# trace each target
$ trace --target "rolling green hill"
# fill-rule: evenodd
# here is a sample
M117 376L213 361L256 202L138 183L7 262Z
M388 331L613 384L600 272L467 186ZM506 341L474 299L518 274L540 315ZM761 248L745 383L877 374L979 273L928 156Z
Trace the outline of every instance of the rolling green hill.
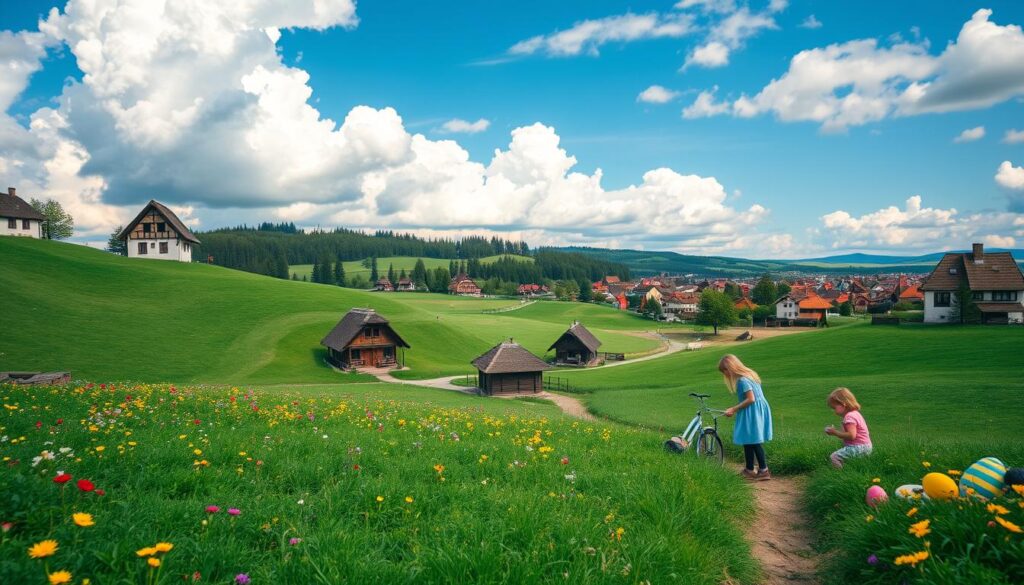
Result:
M540 355L574 319L595 322L594 331L605 343L603 350L631 354L649 352L660 346L658 341L630 333L647 329L652 323L635 316L595 305L551 302L532 319L519 318L516 311L492 315L482 311L519 305L518 301L477 299L427 294L386 294L276 279L209 265L130 259L71 244L15 238L0 238L0 258L4 259L0 288L4 293L0 322L0 370L70 369L76 376L94 379L151 381L249 383L310 383L367 380L365 376L340 374L325 365L319 342L347 310L355 306L373 307L387 317L413 348L406 352L407 377L430 377L471 372L469 361L510 335Z
M396 273L404 269L407 273L411 273L418 259L423 259L426 269L430 270L441 267L448 268L450 259L426 258L421 258L405 256L395 256L378 258L378 271L382 276L387 274L389 265L393 266ZM371 270L363 265L362 261L349 261L343 263L347 277L360 275L369 280ZM313 264L299 264L290 266L290 272L300 278L310 278ZM481 263L488 264L496 261L503 256L488 256L480 259ZM533 258L528 256L506 255L518 261L532 262Z

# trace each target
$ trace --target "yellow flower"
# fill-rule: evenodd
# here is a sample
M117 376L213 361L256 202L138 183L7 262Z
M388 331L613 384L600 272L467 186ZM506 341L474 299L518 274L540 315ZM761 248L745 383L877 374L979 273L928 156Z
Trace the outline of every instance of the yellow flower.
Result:
M202 455L202 450L197 448L192 452L197 456Z
M954 477L961 475L962 473L960 470L951 469L947 470L947 475Z
M413 503L414 499L410 496L406 496L405 498L405 502L408 503Z
M60 585L65 584L70 582L72 578L72 574L70 572L63 570L48 574L48 580L51 585Z
M97 452L102 452L105 450L105 446L101 445L100 445L95 448L96 453Z
M876 477L872 479L872 483L875 484L877 484L881 482L880 478Z
M912 508L906 512L906 517L911 517L915 516L918 512L918 507L914 507Z
M1008 509L1000 505L996 504L987 504L987 512L999 515L1004 515L1009 513Z
M995 516L995 521L1009 531L1018 534L1022 533L1021 527L999 516Z
M385 498L383 496L379 495L377 497L376 495L376 500L378 503L383 502Z
M147 560L147 564L152 567L158 567L162 564L161 563L160 559L155 557L151 557Z
M439 474L443 473L445 469L444 465L437 464L432 468Z
M28 555L32 558L37 559L52 556L58 549L58 542L55 540L43 540L31 546L28 550Z
M151 556L157 553L156 547L145 547L136 551L137 556L142 557L146 557Z
M164 542L160 542L153 547L157 552L164 553L168 552L173 549L174 545L172 543Z
M919 538L923 538L923 537L931 532L929 527L930 523L930 519L925 519L910 526L908 530L909 533L913 534Z
M925 468L929 468L931 467L931 463L927 461L923 461L922 464Z
M876 518L872 515L867 515L865 518L866 522L871 522Z
M89 527L95 525L92 515L87 513L74 513L72 516L73 521L77 526L82 527Z
M1023 497L1024 497L1024 485L1013 485L1012 487L1015 492L1019 495Z
M894 564L899 565L910 564L913 568L919 563L929 558L929 551L920 551L913 553L899 556L894 560Z

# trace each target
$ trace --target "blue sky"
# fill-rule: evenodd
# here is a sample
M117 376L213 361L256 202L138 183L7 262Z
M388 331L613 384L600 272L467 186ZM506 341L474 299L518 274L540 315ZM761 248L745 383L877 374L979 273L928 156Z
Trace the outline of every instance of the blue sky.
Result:
M170 203L201 228L266 219L291 219L302 225L388 226L430 233L506 232L544 243L573 243L751 256L796 256L857 250L902 253L964 247L972 240L1024 248L1024 140L1005 142L1006 131L1024 130L1024 63L1013 66L1024 8L1020 2L916 2L780 2L535 2L362 2L351 16L347 0L332 0L334 13L281 15L304 2L250 0L251 12L227 14L241 25L197 30L158 44L155 55L139 61L102 26L91 33L103 48L103 59L92 63L96 86L82 76L83 33L70 27L83 11L50 0L0 3L0 28L15 35L0 59L17 54L18 33L42 30L47 39L24 41L39 62L5 113L25 131L7 142L38 143L36 157L0 149L0 170L24 192L65 199L81 216L80 238L95 238L151 197ZM868 71L895 67L889 78L841 83L825 92L831 99L860 93L876 107L805 120L785 103L822 97L800 93L826 73L821 69L756 104L756 113L739 115L741 103L791 71L791 60L800 53L872 38L877 44L860 54ZM320 133L297 110L294 89L309 88L314 114L341 123L359 105L373 109L359 127L391 141L364 151L359 136L335 150L331 133ZM189 38L244 39L254 47L229 54L237 63L196 71L163 55L188 50ZM943 55L982 7L993 11L984 24L1006 36L977 51ZM230 104L258 96L267 134L208 130L227 119L257 119ZM255 63L269 71L309 74L280 88L239 91L240 80ZM916 83L951 86L948 95L980 92L969 105L946 96L926 107L907 101L907 86ZM62 143L88 161L53 177L54 154ZM452 119L488 121L480 132L446 132L443 125ZM272 139L274 131L311 125L287 149ZM261 48L248 31L279 26L280 39ZM728 61L695 59L695 51L718 41ZM1010 61L983 79L963 78L980 63ZM717 30L738 13L757 29L739 33ZM668 90L666 103L646 103L637 97L654 84ZM41 107L60 119L43 131L28 129ZM716 112L681 115L705 91ZM474 170L456 153L436 154L440 140L455 140ZM614 18L653 17L655 24L616 28ZM178 100L126 116L139 101L159 102L170 93ZM66 11L62 24L38 26L52 6ZM421 134L430 144L405 152L407 136ZM380 113L388 107L401 119L402 136ZM423 170L451 167L446 177L422 180ZM960 132L983 126L983 137L957 142ZM669 168L673 173L646 182L645 172ZM513 186L502 188L494 178L503 167ZM509 147L513 130L522 128L521 145ZM503 211L469 209L484 200ZM912 196L921 197L916 212L905 207ZM583 46L564 43L577 30ZM201 157L188 148L209 141ZM209 46L191 58L211 60ZM151 20L155 37L169 32ZM532 51L519 43L539 37ZM577 162L559 160L558 147ZM580 180L564 180L570 166ZM496 148L508 156L495 165ZM141 10L156 4L131 0ZM147 71L141 82L131 67Z

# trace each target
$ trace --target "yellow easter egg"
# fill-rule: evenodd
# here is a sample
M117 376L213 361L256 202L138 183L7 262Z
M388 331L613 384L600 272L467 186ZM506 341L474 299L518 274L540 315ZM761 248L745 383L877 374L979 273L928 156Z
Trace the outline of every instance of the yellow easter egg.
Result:
M955 481L945 474L934 472L925 475L922 481L923 488L926 495L933 499L950 499L955 498L958 494L959 490Z

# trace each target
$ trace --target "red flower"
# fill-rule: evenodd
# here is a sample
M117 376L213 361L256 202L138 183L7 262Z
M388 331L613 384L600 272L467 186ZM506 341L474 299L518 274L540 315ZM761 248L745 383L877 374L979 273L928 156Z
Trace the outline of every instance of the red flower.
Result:
M71 475L66 473L62 473L53 478L53 482L60 484L63 484L67 482L72 479Z
M354 464L353 466L353 470L359 471L360 470L360 466L358 464Z
M101 389L106 389L106 385L105 383L101 383L100 386Z
M103 496L105 495L105 491L102 489L96 489L94 493L98 495L99 496Z
M91 481L87 479L79 479L76 484L79 489L84 492L90 492L94 491L95 487Z
M564 465L568 465L570 462L569 458L567 456L563 456L561 459L561 464Z
M57 425L61 425L63 422L63 418L58 418L56 422Z
M37 421L35 425L37 429L41 428L42 427L42 423L41 421Z
M194 419L193 423L196 425L200 425L201 423L200 419Z

